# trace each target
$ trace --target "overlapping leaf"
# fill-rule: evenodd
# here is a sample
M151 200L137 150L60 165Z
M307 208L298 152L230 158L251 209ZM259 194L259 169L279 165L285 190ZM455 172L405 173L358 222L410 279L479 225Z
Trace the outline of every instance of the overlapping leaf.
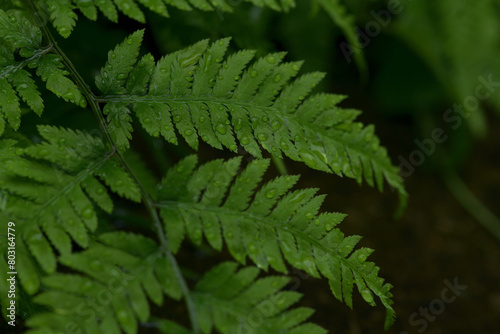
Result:
M46 84L47 89L65 100L85 107L86 102L76 85L67 77L68 73L63 67L60 56L51 53L52 46L43 47L40 29L27 19L20 11L12 10L4 11L0 8L0 136L3 132L7 121L12 128L17 130L20 126L21 110L21 100L25 102L28 107L40 116L44 108L44 104L32 75L26 68L36 68L36 73ZM21 59L15 59L14 54L18 53Z
M101 234L96 242L84 251L63 256L58 260L64 265L82 274L62 274L58 273L45 277L42 281L46 291L33 298L36 303L50 307L51 311L35 315L29 319L28 325L34 329L26 333L65 333L69 322L72 327L86 333L138 333L138 323L147 321L150 316L150 305L148 299L157 305L163 305L165 295L178 300L182 295L171 265L167 258L163 256L155 242L142 236L120 232Z
M224 240L232 257L244 264L247 256L259 267L265 270L272 268L280 272L286 272L286 262L314 277L325 276L329 281L333 294L352 308L352 292L354 283L367 303L374 305L374 295L378 296L387 311L386 326L393 321L391 285L378 276L379 268L366 260L373 250L365 248L353 250L361 237L355 236L347 237L335 226L341 222L345 215L337 213L317 214L324 196L315 196L316 189L289 191L299 177L293 176L279 177L267 183L257 191L255 190L269 164L268 160L254 160L239 175L240 159L236 158L228 161L214 160L196 169L197 158L190 156L171 169L163 181L159 190L159 203L160 211L173 252L177 251L186 235L197 245L201 243L204 235L210 245L220 251Z
M96 21L99 12L112 22L118 22L119 12L141 23L146 23L145 15L139 4L160 15L166 17L170 16L168 9L174 7L181 10L188 11L195 9L205 11L215 11L232 12L237 4L233 1L227 0L89 0L85 1L81 0L45 0L46 7L53 25L64 38L69 37L76 23L78 17L75 11L77 8L86 18ZM268 7L277 11L287 11L295 6L294 0L245 0L245 1L261 7Z
M289 282L289 278L278 276L268 276L258 279L259 270L255 267L246 267L237 271L238 265L233 262L225 262L211 269L198 283L192 293L196 308L196 312L201 331L206 334L212 333L213 326L221 333L243 333L252 332L264 334L287 333L302 333L317 334L326 333L325 329L310 323L302 323L314 313L312 309L303 307L286 310L300 299L301 294L293 291L279 291Z
M153 58L149 53L136 62L142 35L141 30L130 36L127 40L110 52L108 61L96 81L104 95L99 101L107 102L103 110L108 115L109 129L122 150L127 148L131 130L130 117L132 109L148 133L154 136L162 136L172 143L176 143L180 134L190 146L196 149L200 139L219 149L225 147L233 151L240 145L253 156L260 157L262 148L277 156L285 155L294 160L302 161L312 168L353 178L361 183L363 179L372 186L376 183L381 191L385 180L400 193L401 203L405 202L406 195L401 178L375 135L373 126L365 126L355 120L360 111L341 108L337 105L345 96L329 94L319 94L308 97L309 92L324 76L320 73L305 74L296 79L301 63L282 63L284 53L270 54L249 65L254 56L254 51L243 50L223 60L230 39L223 39L209 45L207 40L200 41L190 47L165 56L155 63Z
M181 298L182 294L171 265L159 250L155 242L142 236L120 232L102 234L95 243L85 251L64 256L59 259L61 263L79 272L78 274L55 274L47 276L42 280L45 291L33 298L36 303L49 307L50 311L35 315L28 320L27 325L33 328L26 333L64 333L69 323L73 329L79 329L87 333L137 333L139 324L149 321L150 315L149 299L160 307L164 302L164 295L177 299ZM308 323L302 323L314 312L308 308L287 309L298 301L301 295L296 292L280 291L290 280L284 277L273 276L257 279L260 270L254 267L246 267L237 271L237 263L227 262L216 266L203 276L191 293L196 309L196 319L203 333L208 334L215 328L220 333L232 333L243 332L253 329L261 333L273 334L285 330L291 333L326 333L321 327ZM160 320L160 327L171 333L181 332L181 326L171 321ZM254 313L264 318L265 322L257 325L248 317Z
M24 148L16 148L11 140L2 140L0 175L0 189L6 192L4 211L19 227L17 246L19 278L25 290L31 294L39 289L39 271L53 273L56 268L56 258L53 246L59 254L66 255L72 252L72 241L84 248L89 245L89 233L97 228L97 219L94 203L107 212L112 210L113 204L106 187L121 196L134 201L140 201L140 192L133 180L120 166L111 153L107 152L102 140L77 131L67 130L49 126L40 126L39 131L45 142Z

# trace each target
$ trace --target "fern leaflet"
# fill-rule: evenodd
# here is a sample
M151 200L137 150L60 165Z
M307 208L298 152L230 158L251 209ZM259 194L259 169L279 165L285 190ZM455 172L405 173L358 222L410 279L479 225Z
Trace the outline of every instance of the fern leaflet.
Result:
M30 72L25 68L36 68L36 73L46 84L47 89L65 100L76 104L82 107L86 107L86 102L76 85L67 77L68 73L63 67L60 56L51 53L53 46L43 47L40 29L27 19L20 11L14 10L4 11L0 8L0 131L0 135L4 132L6 120L12 128L16 130L20 127L21 110L20 99L24 101L30 109L40 116L44 108L43 101ZM16 60L14 56L16 51L22 60Z
M35 302L49 307L51 311L35 315L28 321L28 325L34 329L26 333L57 332L64 332L67 328L68 323L88 333L136 333L140 322L147 322L150 317L149 299L157 305L163 305L165 295L175 299L181 299L182 295L171 266L167 259L161 255L157 245L150 239L137 235L120 232L101 234L96 242L83 252L66 255L60 258L61 264L78 271L82 274L54 274L43 278L43 284L46 290L35 297ZM278 292L289 280L283 277L268 277L256 280L259 270L254 267L247 267L236 272L237 264L228 262L212 268L198 283L193 292L197 313L197 319L204 334L211 333L214 326L220 333L235 333L241 321L241 317L264 307L269 311L265 316L267 322L262 333L276 333L277 328L293 328L298 332L305 329L314 329L309 333L326 333L316 325L301 323L311 315L312 311L306 308L299 308L289 311L285 310L299 299L300 294L293 292ZM174 324L163 320L162 326L173 330ZM99 309L91 310L94 304L99 305ZM87 314L94 314L90 318Z
M146 23L145 15L139 4L160 15L165 17L169 17L168 7L175 7L181 10L188 11L195 9L206 11L212 11L217 10L227 12L233 12L234 2L227 0L90 0L86 1L80 0L45 0L39 2L41 7L48 14L53 25L61 35L66 38L69 37L76 23L78 16L75 11L77 9L88 19L95 21L99 11L112 22L118 22L119 12L141 23ZM287 11L295 6L294 0L245 0L245 1L261 7L268 7L277 11Z
M191 147L197 149L200 139L219 149L226 147L236 153L238 144L255 157L262 157L261 147L276 156L284 155L296 161L302 161L312 168L353 178L361 184L363 177L371 187L376 183L381 191L385 180L400 194L401 203L405 203L406 195L398 170L391 162L375 134L373 126L365 126L355 120L360 111L336 106L345 96L329 94L318 94L307 98L308 94L324 75L320 73L306 74L294 80L302 63L281 63L285 53L270 54L248 66L254 55L253 51L243 50L222 61L230 39L222 39L209 45L207 40L200 41L190 47L165 56L156 63L149 53L135 63L143 32L139 30L109 53L108 61L95 81L104 95L97 100L105 102L104 113L108 115L109 129L121 150L128 148L128 140L131 136L130 114L132 109L146 131L154 137L162 136L172 143L176 143L179 133ZM117 66L118 61L123 62L124 66Z
M280 272L287 272L285 261L315 277L323 276L329 279L333 294L352 308L352 290L355 283L365 301L375 306L373 295L378 296L387 310L386 326L390 325L393 320L391 285L378 276L379 269L374 263L365 261L373 250L365 248L352 251L361 238L357 236L346 237L335 226L341 222L345 215L337 213L316 215L325 196L315 196L317 189L307 189L288 192L297 180L296 176L279 177L264 185L258 192L254 191L269 164L269 160L255 160L235 178L240 166L240 157L225 161L216 159L196 169L197 156L190 156L171 169L162 182L158 192L160 211L173 252L177 251L186 234L196 246L202 243L203 234L210 245L220 251L224 239L230 253L238 262L244 264L247 256L259 267L267 271L270 267Z
M0 175L0 188L8 193L4 211L10 218L18 223L21 234L17 242L19 249L18 267L20 281L26 291L33 295L39 288L39 270L52 274L56 269L56 255L50 244L62 255L70 254L72 250L72 241L84 248L89 244L89 232L95 231L97 224L97 217L92 200L105 211L111 212L113 204L104 185L97 179L99 178L114 192L133 201L140 201L139 189L128 174L121 168L112 153L107 153L104 144L98 139L77 131L65 130L50 126L40 126L39 131L45 142L24 148L14 146L15 142L11 140L2 140Z

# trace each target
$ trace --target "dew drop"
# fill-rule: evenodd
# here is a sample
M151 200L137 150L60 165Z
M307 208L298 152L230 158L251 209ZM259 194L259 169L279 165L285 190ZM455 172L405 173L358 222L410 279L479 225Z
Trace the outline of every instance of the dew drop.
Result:
M276 193L277 193L276 189L272 189L266 192L266 197L270 199L275 197Z
M87 207L82 213L82 217L88 219L89 219L93 217L93 213L94 213L91 207Z
M133 43L132 39L130 38L128 39L127 40L127 44L130 45Z
M60 27L59 29L59 33L63 36L69 35L70 30L68 28L64 27Z
M216 127L216 131L222 135L225 135L227 133L227 129L225 125L221 123L219 123Z
M273 122L272 125L271 124L273 130L276 131L280 129L282 125L281 122L280 122L277 120Z
M282 78L283 77L279 74L277 74L274 78L274 80L272 80L276 83L279 82Z
M259 73L255 70L251 70L250 72L250 76L252 77L256 77L258 74Z
M257 136L259 140L264 141L266 141L268 138L266 134L262 133L259 133L261 134L257 134L259 135Z
M205 121L205 117L204 116L200 116L199 118L199 122L202 123L206 122Z
M195 132L191 129L186 129L185 132L186 135L189 136L193 134Z
M238 118L235 123L234 128L237 132L238 131L242 128L242 119L240 118Z
M315 167L317 164L317 160L313 154L312 154L308 151L304 149L299 152L299 154L300 156L306 164L312 167Z
M266 61L271 64L272 64L276 63L276 59L273 55L269 55L266 57Z
M245 136L241 138L241 143L244 145L246 145L250 143L250 141L248 137L246 136Z
M173 117L173 121L176 123L180 122L182 118L180 115L177 115Z

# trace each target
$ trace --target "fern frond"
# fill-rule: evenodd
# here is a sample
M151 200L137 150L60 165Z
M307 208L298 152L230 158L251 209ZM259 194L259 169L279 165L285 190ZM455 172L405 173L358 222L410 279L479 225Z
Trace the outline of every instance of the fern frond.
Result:
M74 326L88 333L137 333L138 323L148 321L150 314L149 300L158 305L163 305L164 295L180 300L182 294L168 259L162 256L156 243L150 239L137 235L119 232L101 234L89 248L81 252L61 256L59 260L61 264L81 273L81 275L73 274L52 274L42 280L45 291L33 298L36 303L50 307L51 312L38 314L28 320L28 326L37 328L32 333L43 331L47 333L64 332L68 322L74 323ZM98 305L99 309L93 309L94 305Z
M204 235L209 244L220 251L224 239L231 255L239 262L245 264L247 256L259 267L267 271L270 267L280 272L287 272L285 261L315 277L328 277L333 294L352 308L352 292L354 283L366 302L373 306L375 294L387 309L387 317L389 324L393 316L391 286L378 276L379 269L374 263L365 261L373 250L365 248L353 250L361 237L355 236L347 237L336 227L346 215L338 213L317 213L325 196L315 196L317 189L306 189L289 192L299 177L295 176L279 177L267 183L257 191L255 190L269 164L269 160L254 160L235 178L240 167L240 157L227 161L214 160L196 169L197 157L191 155L169 171L159 187L159 207L172 250L176 252L186 235L198 246Z
M140 192L133 180L119 165L112 153L107 153L104 145L99 139L77 131L67 130L49 126L39 126L40 135L46 140L42 143L24 148L16 148L14 140L2 141L0 175L0 189L8 192L7 203L4 209L6 214L19 225L20 235L17 242L19 255L18 261L19 277L24 288L31 295L39 289L39 269L52 274L56 268L56 256L51 244L59 254L66 255L72 252L72 240L81 247L87 247L89 243L89 232L95 231L97 224L97 217L92 200L105 211L111 212L113 204L106 188L98 179L102 180L114 193L134 201L140 201Z
M302 294L291 291L280 291L289 282L289 278L280 276L267 276L258 280L259 269L255 267L246 267L237 271L238 264L231 262L225 262L211 269L197 284L192 294L196 305L196 313L200 327L205 334L211 333L214 326L220 333L243 333L256 331L263 334L272 334L282 332L319 334L327 332L322 328L310 323L301 324L312 315L313 309L302 307L287 311L286 309L297 302ZM262 322L257 328L252 316L262 317Z
M136 333L139 323L148 321L150 314L149 300L160 307L164 302L164 295L177 300L181 298L182 294L169 261L163 256L155 242L145 237L123 232L114 232L100 235L95 243L82 252L65 255L60 258L60 263L80 273L77 274L52 274L43 279L44 291L34 298L35 302L50 308L50 312L38 314L29 319L27 324L34 329L26 333L53 333L64 332L68 323L86 332L105 333ZM259 270L254 267L247 267L237 271L237 263L226 262L215 267L202 277L192 292L196 310L197 320L203 333L211 333L214 326L220 333L236 333L239 326L249 326L245 318L254 311L262 314L266 321L259 329L259 333L276 333L278 329L292 329L296 331L310 329L309 333L326 333L320 327L310 324L302 324L313 312L307 308L299 308L289 311L285 311L300 298L300 294L295 292L279 292L287 283L289 278L274 276L258 279ZM170 321L160 321L162 329L168 328L170 333L181 333L180 326Z
M68 72L63 69L60 56L51 53L52 47L43 47L40 29L27 19L20 11L14 10L4 11L0 8L0 134L3 134L6 120L13 129L17 130L20 126L21 108L20 100L22 99L30 109L40 116L45 108L36 84L27 68L36 68L36 73L46 84L47 89L65 100L83 107L87 106L86 102L76 85L67 77ZM21 60L15 60L14 53L19 53Z
M204 11L215 11L232 12L235 4L229 0L90 0L86 1L78 0L44 0L40 2L48 13L53 25L61 35L66 38L69 37L76 23L78 16L75 11L77 9L88 19L95 21L99 11L112 22L118 22L118 18L119 12L141 23L146 23L145 15L139 4L164 17L169 17L168 7L175 7L180 10L189 11L196 9ZM296 6L294 0L244 0L248 2L260 7L268 7L277 11L287 11Z
M254 51L244 50L223 59L230 39L223 39L209 45L207 40L200 41L190 47L165 56L155 64L151 55L142 56L133 69L129 67L139 48L141 32L137 32L127 39L133 46L124 49L125 41L112 51L100 77L95 81L100 85L102 76L110 70L123 76L113 81L113 86L100 87L104 95L99 101L106 102L104 110L108 115L110 132L119 143L122 150L127 148L131 130L130 115L132 109L146 131L154 137L162 136L171 143L177 143L178 135L182 136L191 147L197 149L200 139L219 149L226 147L235 152L238 144L255 157L261 157L261 148L277 156L283 154L296 161L302 161L312 168L353 178L361 183L363 178L371 186L377 185L381 191L385 180L400 193L401 202L405 202L406 194L398 170L391 162L375 134L373 126L365 126L355 120L360 111L338 107L338 103L344 99L342 95L320 94L307 97L310 91L324 76L320 73L310 73L293 80L300 68L301 62L282 63L284 53L270 54L249 65L254 56ZM113 54L118 59L127 59L126 68L114 66Z

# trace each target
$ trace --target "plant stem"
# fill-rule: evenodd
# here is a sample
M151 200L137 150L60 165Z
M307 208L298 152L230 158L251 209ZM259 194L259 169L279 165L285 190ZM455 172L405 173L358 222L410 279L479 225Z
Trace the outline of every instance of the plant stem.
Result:
M271 155L273 163L278 170L281 175L287 175L288 173L284 160L274 155Z
M198 324L193 300L188 286L182 275L180 268L175 257L169 249L168 241L163 229L161 221L155 206L155 203L151 196L144 186L128 165L121 152L118 151L109 131L108 130L106 121L98 103L88 84L86 83L67 56L59 46L46 25L41 22L35 4L30 0L26 0L30 11L38 25L40 26L45 36L53 46L53 50L62 58L62 62L79 87L98 121L99 126L111 148L111 154L116 156L124 168L131 176L139 187L142 195L144 205L145 205L149 214L153 220L153 225L159 238L161 251L164 253L172 265L176 278L179 283L185 299L194 333L201 334Z

